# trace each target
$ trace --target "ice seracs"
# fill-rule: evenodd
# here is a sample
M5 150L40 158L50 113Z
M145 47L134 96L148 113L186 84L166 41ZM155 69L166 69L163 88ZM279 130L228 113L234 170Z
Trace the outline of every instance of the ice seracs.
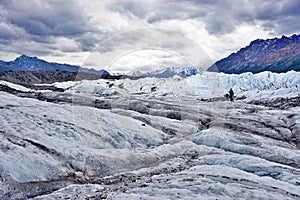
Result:
M1 91L0 106L1 113L0 118L0 182L1 186L0 199L22 199L26 198L47 199L67 198L114 199L234 199L256 198L261 199L300 199L300 170L299 144L300 108L297 99L299 99L299 72L291 72L283 74L269 73L232 75L220 74L208 72L186 78L177 76L167 79L152 78L84 81L57 83L51 85L66 90L63 92L51 91L44 92L29 90L18 85L5 82L0 83L18 90L13 94ZM234 102L216 98L227 93L229 88L233 88L237 96ZM273 102L281 99L286 107L277 106ZM270 101L270 105L264 103L265 99Z

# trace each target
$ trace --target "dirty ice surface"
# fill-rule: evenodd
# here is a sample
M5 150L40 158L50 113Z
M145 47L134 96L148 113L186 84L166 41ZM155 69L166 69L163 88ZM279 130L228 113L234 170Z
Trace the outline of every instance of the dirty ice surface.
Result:
M300 73L294 72L279 74L266 72L258 74L231 75L207 73L186 78L175 77L167 79L146 78L135 80L126 79L112 80L80 81L51 84L66 90L62 92L36 92L37 99L34 95L26 97L0 91L0 186L0 199L56 199L60 198L79 199L226 199L300 199L300 96ZM35 92L21 86L5 82L0 83L20 91ZM231 87L235 93L235 101L231 102L223 98Z

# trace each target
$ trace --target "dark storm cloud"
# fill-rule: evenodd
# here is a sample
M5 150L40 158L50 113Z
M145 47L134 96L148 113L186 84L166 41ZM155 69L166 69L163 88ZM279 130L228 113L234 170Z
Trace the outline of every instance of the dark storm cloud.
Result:
M115 34L119 34L125 31L146 27L153 27L165 28L164 25L171 25L166 27L172 29L174 26L174 31L181 31L184 33L202 31L204 35L210 35L215 38L221 36L234 32L244 25L254 27L268 35L274 35L278 36L283 34L288 35L300 32L300 0L294 0L201 0L154 0L150 1L134 0L114 0L100 1L87 0L83 1L77 0L0 0L0 53L5 52L22 53L39 56L42 55L49 55L55 53L82 52L92 51L96 47ZM128 37L128 42L137 40L135 37ZM104 48L108 51L112 49L114 44ZM227 47L228 43L220 46L227 48L238 48L236 47ZM147 36L138 35L139 37L147 38ZM181 29L176 27L177 22ZM202 34L197 33L195 38ZM233 41L236 36L227 36L233 37ZM226 51L222 49L218 51Z
M83 9L77 5L73 0L66 0L62 1L58 0L18 0L4 1L4 0L0 2L0 42L3 44L10 44L10 46L4 46L2 50L9 51L17 53L36 54L37 56L50 54L54 50L56 45L56 50L66 51L70 52L74 51L78 51L78 48L73 48L65 47L63 43L57 46L56 44L57 38L67 38L76 42L76 39L85 38L87 39L78 41L78 46L83 48L80 50L88 50L89 47L93 48L90 41L90 34L97 31L89 24L89 19L87 14L83 12ZM89 38L85 36L89 34Z
M119 1L115 0L110 3L107 7L113 11L119 12L126 15L130 16L134 16L138 18L145 19L149 23L153 23L158 22L163 20L174 19L185 19L197 17L202 16L205 12L205 8L199 7L195 7L193 2L189 1L183 1L179 2L174 0L172 1L168 1L164 0L160 1L153 1L150 3L146 1L131 0Z
M241 17L246 19L249 18L250 13L246 10L250 8L243 8L243 1L239 1L242 5L234 6L232 5L232 1L213 1L202 0L204 1L193 1L189 0L185 1L167 0L162 1L156 1L149 5L140 1L120 1L116 1L111 3L110 7L112 10L121 12L124 14L133 15L139 18L143 18L145 20L149 23L153 24L158 23L162 21L169 20L201 19L205 21L207 31L211 34L218 34L230 32L234 29L235 25L239 23L239 20L236 15L241 15ZM143 10L143 15L139 14L139 10Z
M257 6L257 10L255 13L255 18L264 22L263 24L264 28L268 29L273 28L274 31L278 34L286 34L299 33L300 31L300 11L299 13L300 7L300 1L298 0L286 0L288 1L283 1L259 2L261 6Z
M22 29L17 28L12 25L4 23L0 23L0 38L8 40L13 39L17 39L17 38L22 36L25 33L22 30Z
M174 19L174 20L197 19L204 21L207 31L211 34L225 34L233 31L242 24L254 24L260 21L263 26L266 25L265 30L275 31L278 34L288 34L300 31L300 27L299 23L300 19L300 0L279 0L275 1L271 0L239 0L241 1L227 0L220 1L214 0L188 0L184 1L170 0L161 0L159 1L155 1L150 4L140 1L115 1L110 4L109 8L115 11L121 12L123 14L131 15L145 20L149 23L154 24L162 21Z
M299 8L300 10L300 1L298 0L288 0L284 1L273 1L261 2L257 1L258 4L259 2L259 6L256 7L255 17L258 19L263 20L279 20L280 18L293 17L299 17L300 15Z
M4 16L6 23L9 23L24 29L28 34L45 36L54 35L72 35L81 34L88 30L86 26L88 20L82 12L80 8L70 0L61 1L55 0L36 1L28 0L13 0L11 1L6 1L2 5L2 9L4 12Z

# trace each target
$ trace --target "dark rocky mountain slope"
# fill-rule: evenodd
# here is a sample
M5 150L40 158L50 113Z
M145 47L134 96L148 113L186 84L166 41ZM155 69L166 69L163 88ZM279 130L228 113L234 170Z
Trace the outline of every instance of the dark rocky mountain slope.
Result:
M212 71L216 71L233 74L231 73L238 74L248 72L256 73L264 71L281 72L286 72L291 70L300 71L300 34L298 35L294 35L290 37L283 36L280 38L269 39L265 40L259 39L252 41L249 46L243 48L227 57L216 62L209 70Z
M103 70L99 70L84 68L79 66L67 64L63 64L45 61L36 57L32 57L24 55L21 55L21 56L12 61L7 62L3 61L0 61L0 71L49 71L53 71L57 70L60 71L75 72L79 72L77 71L83 72L101 75L109 75L108 71Z

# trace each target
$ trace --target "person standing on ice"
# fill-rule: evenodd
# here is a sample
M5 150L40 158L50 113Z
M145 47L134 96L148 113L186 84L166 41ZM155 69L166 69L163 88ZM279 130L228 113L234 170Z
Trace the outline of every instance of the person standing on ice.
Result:
M230 101L234 102L232 101L234 101L233 96L234 98L234 93L231 87L229 91L229 95Z

